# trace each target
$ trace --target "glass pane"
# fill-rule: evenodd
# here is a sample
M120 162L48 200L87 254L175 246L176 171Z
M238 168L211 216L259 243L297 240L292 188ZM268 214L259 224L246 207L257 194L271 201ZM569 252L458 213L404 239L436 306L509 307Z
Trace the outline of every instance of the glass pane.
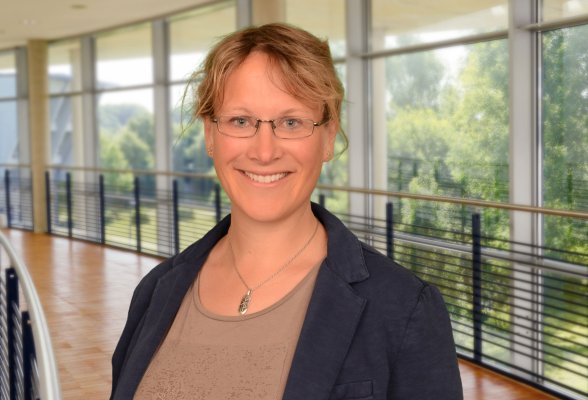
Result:
M96 52L97 64L96 69L97 79L96 86L103 89L153 83L152 41L150 24L144 24L109 32L96 37Z
M175 85L170 88L171 114L173 137L173 144L171 149L172 165L173 171L205 174L215 176L212 159L207 155L205 146L203 126L199 120L190 125L190 102L187 98L182 111L182 99L184 95L185 85ZM180 237L180 248L184 248L192 242L195 235L202 235L214 225L216 216L212 203L214 196L214 187L217 180L198 176L183 176L176 178L178 189L178 214L180 231L188 233ZM228 199L224 198L222 203L229 204Z
M64 93L81 90L81 52L79 39L74 41L61 42L50 45L48 49L48 64L49 94L55 94Z
M185 88L184 85L176 85L171 87L171 114L173 137L172 158L174 171L204 173L209 173L214 174L212 160L208 157L205 146L203 124L198 120L190 125L190 101L187 96L182 113L182 100Z
M286 22L300 27L312 33L320 38L328 39L333 57L344 57L346 53L345 26L345 1L341 0L326 0L318 2L313 0L288 0L286 3Z
M542 75L543 93L542 104L543 126L543 197L545 206L571 210L588 211L588 110L588 70L585 65L588 52L588 25L550 31L542 35L543 46ZM550 316L545 318L543 329L546 352L550 354L545 359L545 376L550 380L561 384L568 388L586 393L588 372L586 335L588 286L585 279L572 279L550 274L545 276L545 285L550 287L544 293L545 309L550 311ZM588 221L579 219L552 217L545 217L543 232L548 257L569 263L584 266L588 265L588 245L586 241ZM564 297L562 290L572 293Z
M545 206L577 210L588 210L588 193L585 189L588 185L588 70L586 66L586 54L588 54L588 25L551 31L543 35L543 105L544 193Z
M345 145L341 135L338 135L335 144L335 155L332 160L323 164L321 175L319 179L319 183L323 184L341 186L348 186L349 179L348 168L348 150L344 151ZM318 191L325 195L325 205L330 211L340 213L349 213L349 196L348 192L342 191L330 191L326 192ZM339 77L345 86L346 80L346 66L343 62L335 65ZM344 100L343 105L341 123L341 129L347 133L347 104ZM312 199L317 201L319 199Z
M543 21L555 20L563 18L572 17L585 14L588 14L588 0L543 0L543 10L542 8L543 16Z
M395 48L424 43L428 43L471 35L507 29L508 19L508 2L504 0L464 1L445 0L432 2L428 0L405 1L397 0L372 0L372 31L371 46L373 51Z
M170 37L170 79L174 81L185 80L197 69L211 45L219 38L235 30L236 13L234 2L230 1L198 9L189 13L179 15L171 19L169 27Z
M17 78L16 73L16 66L15 53L11 51L0 53L0 98L5 97L16 97L17 94L16 87Z
M383 104L383 107L374 107L373 111L375 134L386 135L388 152L387 170L376 173L387 173L388 190L415 192L498 201L508 201L508 125L509 121L508 102L508 50L506 41L490 41L467 46L457 46L431 51L392 57L374 62L374 95L373 104Z
M125 91L110 93L104 93L99 96L98 103L98 113L100 144L99 158L101 167L119 169L149 169L154 167L154 153L155 145L153 111L153 92L150 88L143 90ZM111 176L113 180L125 178L118 176Z
M18 146L19 142L18 137L18 118L17 116L18 106L16 101L6 101L0 101L0 119L1 123L0 136L0 163L15 163L19 161L19 151Z
M83 139L82 108L81 96L69 96L67 97L54 97L50 99L50 103L51 151L51 161L54 164L69 165L84 165L84 160L82 147L80 144Z

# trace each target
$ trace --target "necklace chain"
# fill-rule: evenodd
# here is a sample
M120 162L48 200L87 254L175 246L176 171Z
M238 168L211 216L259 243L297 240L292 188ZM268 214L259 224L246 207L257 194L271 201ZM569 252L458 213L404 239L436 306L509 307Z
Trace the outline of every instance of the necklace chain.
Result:
M252 293L260 287L270 281L286 269L310 244L318 231L319 222L317 221L315 228L312 234L303 246L277 270L267 278L251 288L245 281L238 269L235 260L235 256L230 237L230 235L227 236L229 246L233 259L233 266L240 280L247 289L246 294L242 298L239 308L239 313L243 315L247 312L248 307L251 300Z

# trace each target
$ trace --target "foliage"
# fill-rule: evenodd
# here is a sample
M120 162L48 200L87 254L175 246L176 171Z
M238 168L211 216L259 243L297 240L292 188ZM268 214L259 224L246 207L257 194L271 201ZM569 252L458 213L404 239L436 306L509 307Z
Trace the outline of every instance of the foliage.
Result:
M388 112L388 165L389 189L432 195L442 195L508 202L509 174L509 71L507 42L501 40L480 43L464 48L465 54L461 67L453 77L448 69L458 61L443 59L443 52L427 52L387 58ZM542 69L543 187L545 204L550 207L577 210L588 210L588 60L588 26L551 31L543 35L543 62ZM579 331L586 324L585 307L588 290L585 280L545 277L543 282L545 319L542 331L547 361L546 376L551 379L568 380L570 387L581 387L581 375L567 372L587 351L574 345L586 337ZM420 248L403 248L397 259L442 289L458 333L456 339L461 346L472 346L464 327L471 326L471 288L468 262L457 262L446 254L429 255ZM506 261L487 259L482 263L482 318L485 332L492 332L494 344L485 344L484 353L509 362L509 345L506 340L513 329L511 304L513 300L512 264ZM451 206L442 206L407 200L395 202L396 227L404 232L454 241L459 239L455 232L463 232L467 241L469 223L464 223L463 212ZM546 249L547 257L588 266L588 226L584 220L545 216L543 233L546 245L556 250ZM509 214L496 208L481 211L484 246L507 249L510 227ZM560 311L572 304L576 305L573 312ZM456 286L463 287L461 295L455 291Z

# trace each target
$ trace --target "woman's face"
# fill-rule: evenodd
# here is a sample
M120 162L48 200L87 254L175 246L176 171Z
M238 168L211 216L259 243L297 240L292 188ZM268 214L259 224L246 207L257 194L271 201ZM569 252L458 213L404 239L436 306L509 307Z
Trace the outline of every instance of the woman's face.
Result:
M248 138L237 138L226 136L218 132L217 125L210 119L205 119L206 146L211 150L218 178L231 200L233 214L239 213L259 221L275 221L297 215L308 209L311 194L318 180L323 162L329 160L333 153L337 126L333 121L314 128L313 135L299 139L281 139L275 136L270 123L261 123L255 136ZM250 116L262 120L273 120L283 117L299 117L321 122L323 110L321 105L310 106L299 101L280 87L280 72L269 65L267 54L253 51L245 60L227 79L222 103L216 112L216 116Z

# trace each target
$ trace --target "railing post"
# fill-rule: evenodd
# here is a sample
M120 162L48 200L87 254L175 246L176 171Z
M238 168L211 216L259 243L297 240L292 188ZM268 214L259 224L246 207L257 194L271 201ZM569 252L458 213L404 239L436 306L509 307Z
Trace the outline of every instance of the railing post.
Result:
M24 400L36 400L33 396L32 390L33 386L33 361L36 356L35 352L34 339L32 331L30 316L28 311L24 311L22 314L22 324L23 346L23 372L24 394Z
M214 191L215 189L215 202L216 222L220 222L221 218L221 201L220 190L220 186L219 184L215 184Z
M49 171L45 171L45 187L46 207L47 227L47 231L50 235L52 232L51 209L51 194L50 179L50 175Z
M319 193L319 205L324 208L325 208L325 195L321 193L320 195Z
M19 316L19 301L18 278L14 268L8 268L5 273L6 275L6 293L7 299L6 303L7 329L7 335L9 383L9 387L10 399L16 399L17 374L18 370L17 365L17 353L15 347L18 342L15 332L16 325L15 323Z
M480 214L475 212L472 216L472 266L473 311L474 345L474 359L479 362L481 362L482 354L482 303L481 270L482 266L481 255L481 231Z
M139 177L134 177L134 189L135 211L135 217L136 239L136 248L138 252L141 252L141 230L140 199L140 190Z
M179 214L179 207L178 188L178 184L176 178L172 182L172 194L173 216L173 224L174 244L175 254L179 253L180 243L180 237Z
M8 169L6 169L4 178L5 180L5 185L6 207L7 227L10 228L12 227L11 218L11 214L10 193L10 173Z
M106 222L105 209L105 195L104 182L104 178L103 174L99 174L99 199L100 221L100 240L101 244L105 244L106 240L105 239L105 226Z
M71 184L71 173L67 171L66 176L66 199L67 215L68 237L71 238L73 233L72 207Z
M394 235L393 228L393 202L387 202L386 207L386 242L387 256L393 260L394 260L394 248L393 233Z

